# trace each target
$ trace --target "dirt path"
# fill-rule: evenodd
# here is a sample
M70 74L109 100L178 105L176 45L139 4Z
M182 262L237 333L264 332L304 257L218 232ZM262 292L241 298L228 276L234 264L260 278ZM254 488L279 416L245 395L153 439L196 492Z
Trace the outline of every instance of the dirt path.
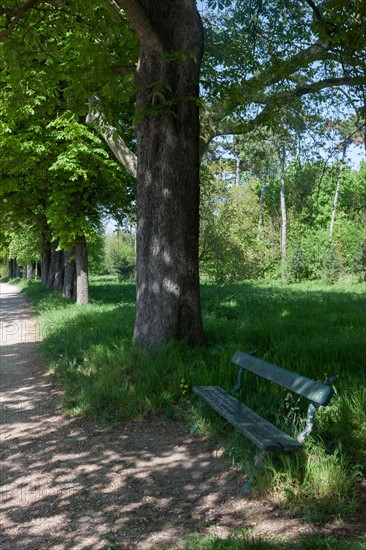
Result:
M39 330L23 297L14 285L0 283L1 346L0 353L0 432L1 452L0 504L1 520L0 547L4 550L25 549L40 550L123 548L180 548L184 537L197 532L224 536L234 529L253 528L255 532L294 536L313 529L308 525L279 513L273 503L266 501L258 502L241 498L237 491L245 479L222 459L218 450L210 449L197 437L189 437L178 424L162 418L141 422L130 422L109 430L79 418L64 418L60 411L60 394L50 375L45 374L45 365L37 350Z

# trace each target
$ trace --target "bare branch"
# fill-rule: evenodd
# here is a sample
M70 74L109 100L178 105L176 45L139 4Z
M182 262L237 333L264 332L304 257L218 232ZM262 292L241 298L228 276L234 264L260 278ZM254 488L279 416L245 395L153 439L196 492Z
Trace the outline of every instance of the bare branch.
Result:
M119 134L117 129L108 122L106 117L102 110L100 99L96 96L92 96L89 100L89 112L86 118L86 124L94 128L101 136L105 141L116 158L135 178L137 174L137 157L127 146L122 138Z

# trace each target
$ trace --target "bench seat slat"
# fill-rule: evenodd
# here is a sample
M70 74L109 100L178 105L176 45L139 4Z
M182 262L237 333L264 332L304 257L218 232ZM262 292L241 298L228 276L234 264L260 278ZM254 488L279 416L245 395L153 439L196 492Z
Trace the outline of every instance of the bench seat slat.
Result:
M232 363L253 373L279 385L311 401L323 406L327 405L330 401L334 392L330 386L310 379L269 363L257 358L239 351L236 351L232 359Z
M265 451L270 451L274 450L283 451L296 451L302 449L302 445L288 435L253 411L227 392L218 386L194 386L193 391L208 403L212 408L248 437L255 445Z

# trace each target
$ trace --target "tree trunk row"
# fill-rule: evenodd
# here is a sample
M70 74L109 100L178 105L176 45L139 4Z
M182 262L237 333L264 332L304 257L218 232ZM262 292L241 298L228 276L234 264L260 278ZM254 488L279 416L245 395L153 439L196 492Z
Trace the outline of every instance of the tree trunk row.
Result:
M57 250L59 242L55 241L51 244L51 248L47 248L45 244L41 257L41 280L43 284L52 290L60 291L65 299L70 299L76 296L76 302L81 305L87 304L89 300L88 281L88 268L87 247L85 237L79 237L75 242L72 251ZM9 278L15 278L20 277L24 274L27 279L31 279L34 271L38 272L39 266L27 263L22 270L15 259L10 259L8 265Z

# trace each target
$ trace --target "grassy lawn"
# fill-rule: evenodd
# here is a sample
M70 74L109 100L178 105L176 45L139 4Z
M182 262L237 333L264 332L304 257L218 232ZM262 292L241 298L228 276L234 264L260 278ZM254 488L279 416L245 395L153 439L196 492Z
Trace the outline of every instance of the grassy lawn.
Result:
M192 385L217 384L229 389L236 383L236 369L229 363L234 350L249 351L256 348L260 358L318 380L323 380L329 376L337 376L336 394L330 405L318 412L312 437L305 444L305 451L299 455L275 454L269 457L253 489L254 494L269 492L296 515L318 522L343 521L357 513L360 482L364 478L366 458L366 289L365 284L339 284L328 287L318 283L307 283L285 286L273 284L245 283L224 287L218 305L216 289L207 283L202 286L202 299L207 343L204 348L191 349L184 343L169 343L164 350L154 353L133 349L131 343L134 316L135 288L132 283L120 283L105 277L92 278L90 293L91 304L85 308L66 302L57 294L49 291L36 282L24 284L24 290L31 301L38 316L44 339L41 345L50 362L51 370L64 386L64 409L66 413L89 415L101 421L113 422L160 412L185 422L188 428L194 424L221 444L232 461L243 465L246 472L251 472L255 448L213 412L201 420L198 403L190 391ZM307 405L285 391L247 374L241 396L247 404L294 436L301 430ZM210 540L211 546L194 546L194 539L188 548L282 548L264 541L257 547L252 540L232 540L232 546ZM183 394L181 387L183 379L188 386L188 392ZM332 545L317 548L350 548Z
M284 537L276 537L276 539L255 538L246 533L239 533L234 537L230 537L226 539L221 539L218 537L192 537L184 546L184 550L287 550L290 548L294 550L364 550L365 546L365 538L359 538L349 541L335 538L330 536L322 537L314 535L302 536L296 541L287 539Z

